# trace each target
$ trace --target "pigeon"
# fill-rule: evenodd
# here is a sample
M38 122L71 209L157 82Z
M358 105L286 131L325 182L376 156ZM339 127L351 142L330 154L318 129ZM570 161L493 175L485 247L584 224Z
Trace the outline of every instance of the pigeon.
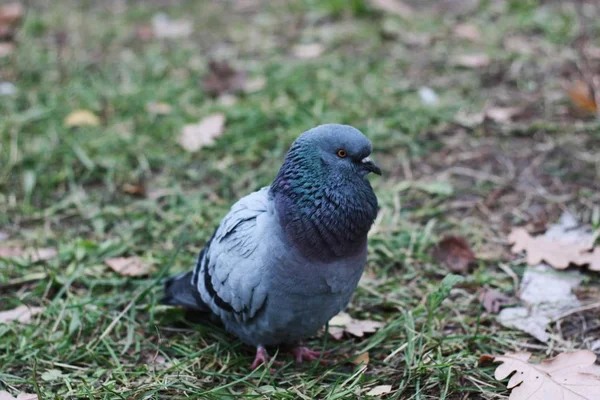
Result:
M293 142L272 184L242 198L233 205L199 255L194 269L166 280L164 284L165 296L162 303L208 313L219 319L227 330L258 350L251 369L270 362L266 346L295 345L293 352L298 363L320 359L323 353L298 345L302 340L313 336L334 316L347 306L362 274L367 259L367 235L377 215L379 202L366 176L370 173L381 175L381 169L369 158L373 146L366 136L351 125L327 124L318 126L303 133Z

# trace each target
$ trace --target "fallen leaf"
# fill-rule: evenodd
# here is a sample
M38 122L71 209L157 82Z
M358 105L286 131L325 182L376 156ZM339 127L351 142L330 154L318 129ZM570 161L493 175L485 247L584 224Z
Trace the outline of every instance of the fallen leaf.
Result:
M511 121L514 117L518 115L522 112L522 108L518 107L491 107L486 110L484 114L485 118L492 120L499 123L505 123Z
M172 20L165 13L158 13L152 17L152 27L153 33L156 37L170 39L188 37L193 33L193 26L192 21L184 19Z
M512 297L508 296L497 290L488 288L484 288L479 294L479 299L486 311L493 314L498 314L503 306L514 305L516 300Z
M482 124L485 118L484 113L470 113L460 110L455 116L455 121L459 124L466 127L474 127Z
M369 320L360 320L354 319L348 314L344 312L341 312L330 320L328 325L329 327L328 333L337 340L341 340L345 332L356 337L363 337L365 333L374 333L385 324L381 322Z
M151 114L160 115L167 115L171 113L172 109L171 105L165 103L157 102L151 102L146 104L146 111Z
M525 251L527 255L526 260L529 265L536 265L544 261L556 269L565 269L570 265L583 265L591 262L594 263L596 248L593 253L588 253L592 248L595 237L590 233L575 236L571 235L550 235L546 234L533 237L523 228L514 228L508 237L509 242L513 244L511 250L512 252L517 254Z
M57 369L52 369L45 371L41 376L42 380L49 382L61 379L63 376L62 371L61 371Z
M295 57L302 59L313 59L319 57L324 51L324 47L319 43L314 43L310 44L300 44L296 45L292 48L292 52Z
M247 74L243 71L238 71L225 61L209 61L209 72L201 84L206 92L214 96L220 95L226 93L235 93L243 91L246 87Z
M9 393L5 391L0 391L0 400L37 400L38 396L35 394L22 393L18 394L16 398L14 397Z
M543 252L534 254L528 259L534 264L527 267L523 276L519 290L519 297L525 305L518 307L511 307L502 309L498 316L498 322L505 326L521 330L529 334L542 342L546 342L551 338L546 329L547 325L555 318L582 305L573 291L583 280L582 274L578 271L554 271L549 265L541 264L541 260L549 256ZM587 248L594 240L594 236L588 228L580 225L570 213L564 213L556 224L550 226L544 235L534 238L543 241L547 241L555 247L568 248L573 246L577 247L587 243ZM564 265L571 256L558 252L554 252L550 258L558 265ZM548 247L548 251L557 250ZM523 237L530 238L528 234ZM521 238L518 243L523 243Z
M230 107L238 103L238 99L236 96L229 94L224 94L220 96L219 96L218 100L221 105L228 107Z
M27 324L31 321L32 317L44 311L44 308L40 307L29 307L25 305L21 305L14 309L0 312L0 323L6 323L12 321L16 321L23 324Z
M0 82L0 96L9 96L13 95L17 93L17 88L13 83L9 82Z
M151 40L154 36L154 30L152 25L150 24L142 24L135 27L135 37L143 41L147 41Z
M4 247L0 247L0 258L20 258L28 260L31 262L45 261L54 258L58 254L56 248L36 248L24 249L20 247L10 246L6 246Z
M465 238L456 236L449 236L442 239L437 245L433 253L434 257L442 264L452 272L460 273L464 273L468 272L469 268L476 260L476 258L468 243Z
M145 197L146 193L146 189L145 185L141 183L135 184L125 183L122 187L122 191L133 196L144 197Z
M143 276L148 274L151 270L152 266L139 258L139 257L134 256L132 257L126 257L110 258L105 260L106 265L122 276Z
M352 359L352 363L355 365L362 365L366 366L369 364L370 360L369 352L364 352Z
M221 136L224 130L225 116L222 114L218 113L210 115L202 120L197 124L189 124L184 126L181 134L178 140L179 144L186 150L190 152L196 152L203 147L211 145L214 143L215 139Z
M0 6L0 25L14 25L20 22L24 14L24 9L22 5L17 2L13 2Z
M592 352L585 349L573 352L560 354L552 359L544 360L538 364L529 363L530 353L525 352L515 353L509 353L499 356L492 356L495 362L503 363L496 368L494 376L497 380L503 380L511 376L506 387L512 391L508 400L552 400L556 399L573 400L583 399L592 400L600 399L600 366L595 365L596 355Z
M368 396L379 396L390 393L392 389L392 385L378 385L380 386L376 386L370 390L365 394Z
M439 97L436 92L432 89L428 87L421 87L418 91L419 96L423 105L433 107L439 104Z
M69 127L92 126L98 126L100 123L100 119L92 112L88 110L81 109L73 111L65 118L64 122L65 126Z
M6 232L0 231L0 242L3 241L4 241L9 238L9 236Z
M453 31L456 36L460 38L469 40L475 42L480 42L482 38L482 35L479 29L474 25L465 23L463 24L459 24L454 27Z
M578 80L573 83L568 85L566 90L570 99L577 107L586 112L596 113L598 112L598 108L593 91L589 84L581 80Z
M459 55L452 58L450 60L451 65L467 68L480 68L485 67L489 65L491 61L489 56L485 54L462 54L464 55Z
M152 367L155 371L158 371L170 368L173 364L173 363L167 361L165 357L161 355L158 355L150 354L146 356L145 360L146 364L147 364Z
M13 43L3 42L1 43L0 44L0 58L9 56L13 53L15 49L15 45Z
M267 81L265 77L260 76L246 81L246 83L244 87L244 92L249 93L254 93L259 91L263 89L266 85Z
M381 10L388 13L394 14L403 18L407 19L413 16L414 13L412 8L408 5L402 1L398 0L370 0L373 7Z
M527 37L519 35L512 35L504 38L503 44L505 49L510 52L523 55L528 55L533 53L534 51L533 45Z

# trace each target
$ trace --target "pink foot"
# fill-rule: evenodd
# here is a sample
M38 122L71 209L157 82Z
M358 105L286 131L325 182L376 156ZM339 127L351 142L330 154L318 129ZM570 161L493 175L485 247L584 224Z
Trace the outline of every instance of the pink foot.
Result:
M293 349L293 354L295 355L297 364L303 363L305 361L313 361L317 360L321 358L320 362L321 365L326 365L330 362L322 358L320 357L330 354L330 351L315 351L303 346L300 346Z
M253 362L250 367L251 370L255 370L257 368L261 365L263 365L268 366L269 362L271 359L266 350L263 346L257 346L257 349L255 358ZM277 365L281 365L283 363L274 361L273 364ZM276 372L275 371L274 369L270 369L271 374L272 373Z

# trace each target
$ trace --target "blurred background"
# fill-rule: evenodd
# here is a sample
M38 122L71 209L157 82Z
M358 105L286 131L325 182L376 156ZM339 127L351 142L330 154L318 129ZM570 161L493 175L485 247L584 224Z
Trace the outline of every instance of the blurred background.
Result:
M236 393L260 396L261 384L295 388L277 395L311 398L360 395L373 383L392 384L398 399L416 392L444 399L470 392L474 398L501 398L507 394L489 370L474 368L479 353L506 351L532 341L522 333L499 326L477 301L479 289L492 287L506 293L516 293L525 265L510 255L506 238L512 227L523 226L532 234L543 232L568 209L582 225L600 227L600 135L597 101L600 79L600 5L597 1L507 0L293 0L285 1L239 0L201 1L167 0L1 0L0 7L0 312L25 304L43 309L29 326L0 325L0 389L33 391L35 377L47 372L35 392L53 396L118 396L136 399L162 395L231 396ZM185 324L180 314L158 307L161 276L190 269L195 257L233 201L271 182L290 144L300 133L320 123L348 123L362 130L373 142L373 157L385 172L372 180L382 210L370 236L371 253L366 277L350 308L354 316L389 322L420 305L449 271L463 273L466 281L437 315L416 317L408 329L405 320L380 334L364 377L338 385L353 375L353 365L322 374L293 371L258 382L245 377L249 351L218 328ZM600 332L600 322L592 310L553 328L563 347L589 348ZM432 251L447 233L466 240L468 268ZM423 327L420 345L395 360L385 357ZM578 293L580 299L598 299L598 277L590 273ZM348 355L374 342L355 338ZM123 260L135 260L133 273L118 269ZM550 354L548 348L538 344L533 349ZM449 344L438 338L457 335Z

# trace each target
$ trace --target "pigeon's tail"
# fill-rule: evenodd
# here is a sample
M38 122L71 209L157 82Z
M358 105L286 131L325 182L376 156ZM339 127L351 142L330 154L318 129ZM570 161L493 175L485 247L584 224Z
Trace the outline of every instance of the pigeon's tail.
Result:
M210 311L207 305L202 300L196 288L192 284L193 271L189 271L169 278L164 281L164 289L165 295L160 302L165 305L182 306L188 309L203 311Z

